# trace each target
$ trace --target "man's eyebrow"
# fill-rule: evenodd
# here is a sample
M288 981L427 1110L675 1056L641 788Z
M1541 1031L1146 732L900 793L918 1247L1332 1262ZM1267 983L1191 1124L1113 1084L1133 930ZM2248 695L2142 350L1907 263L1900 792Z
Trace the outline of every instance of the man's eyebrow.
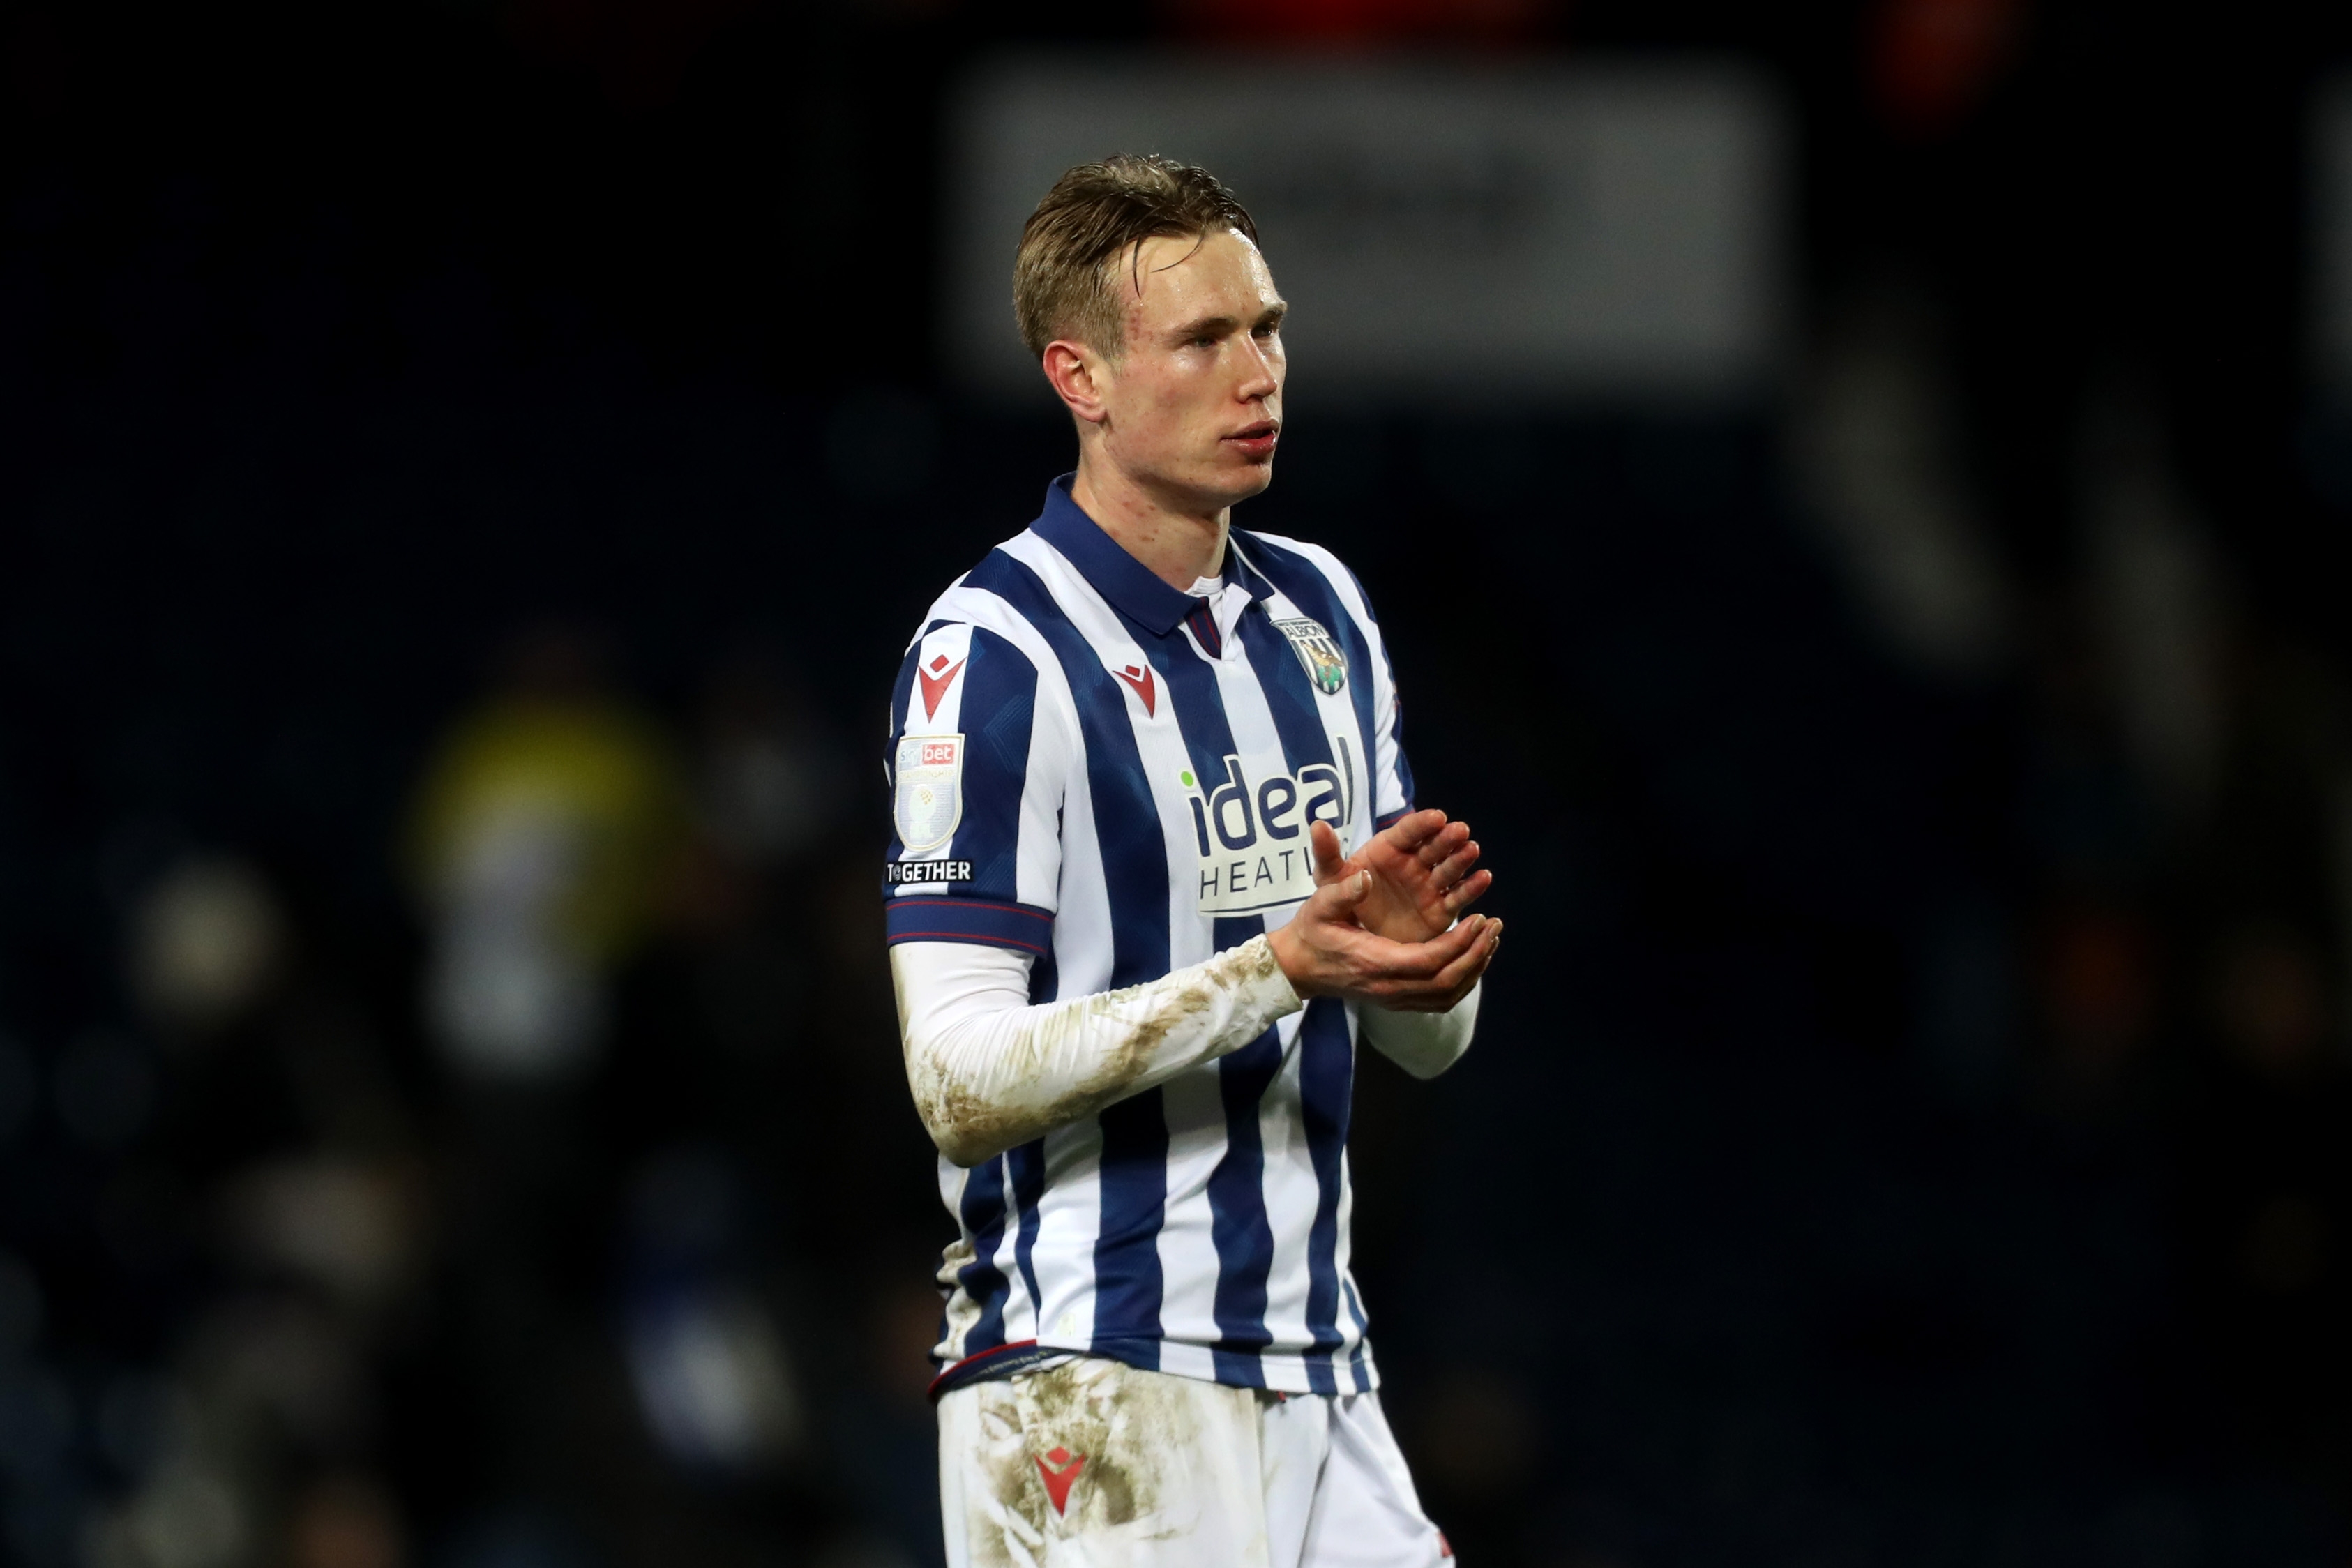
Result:
M1170 330L1169 335L1171 340L1184 340L1200 335L1215 335L1233 331L1241 324L1236 318L1231 315L1220 314L1201 318ZM1270 322L1278 323L1287 316L1287 302L1276 300L1265 306L1255 318L1259 323Z
M1234 330L1239 323L1233 316L1221 314L1201 318L1171 329L1169 336L1172 339L1188 339L1200 335L1218 335Z

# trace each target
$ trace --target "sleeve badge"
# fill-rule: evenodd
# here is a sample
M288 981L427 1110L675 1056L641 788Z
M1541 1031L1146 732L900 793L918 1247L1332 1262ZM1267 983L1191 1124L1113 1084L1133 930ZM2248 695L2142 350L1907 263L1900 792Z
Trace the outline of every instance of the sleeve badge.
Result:
M909 735L900 738L896 750L894 826L909 859L949 844L960 822L962 804L961 781L966 738L961 734Z

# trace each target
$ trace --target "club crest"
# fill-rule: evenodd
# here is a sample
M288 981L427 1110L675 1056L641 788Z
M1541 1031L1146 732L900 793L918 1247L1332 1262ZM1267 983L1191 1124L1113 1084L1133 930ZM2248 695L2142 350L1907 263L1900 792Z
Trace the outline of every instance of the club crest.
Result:
M963 735L906 735L897 742L893 821L908 859L949 843L961 817L961 773L965 743Z
M1320 623L1307 616L1278 620L1274 623L1288 639L1316 689L1326 696L1336 695L1345 687L1348 672L1346 657L1339 644Z

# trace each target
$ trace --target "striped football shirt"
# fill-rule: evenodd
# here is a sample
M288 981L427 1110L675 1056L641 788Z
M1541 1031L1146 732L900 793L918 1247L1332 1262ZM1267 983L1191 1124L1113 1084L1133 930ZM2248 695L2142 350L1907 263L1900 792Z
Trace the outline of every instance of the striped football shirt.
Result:
M1329 821L1348 853L1412 806L1391 663L1360 584L1329 552L1309 543L1235 530L1227 552L1223 610L1168 585L1111 539L1071 500L1067 475L1049 488L1042 515L941 595L907 655L893 691L887 763L895 812L885 887L888 941L992 943L1032 955L1032 1001L1074 997L1152 981L1279 926L1313 889L1307 824ZM1363 1305L1349 1275L1348 1136L1358 1025L1355 1003L1318 997L1240 1049L968 1170L940 1161L940 1194L961 1229L940 1268L949 1300L935 1358L954 1380L1036 1358L1075 1352L1224 1384L1300 1393L1368 1392L1375 1385Z

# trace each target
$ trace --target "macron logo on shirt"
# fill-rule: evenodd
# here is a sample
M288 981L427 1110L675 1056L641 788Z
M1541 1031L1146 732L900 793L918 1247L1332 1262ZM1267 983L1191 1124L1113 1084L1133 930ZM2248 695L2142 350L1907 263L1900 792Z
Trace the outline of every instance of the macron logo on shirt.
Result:
M1136 693L1145 708L1147 717L1156 717L1156 684L1153 671L1148 667L1139 667L1131 664L1112 672Z
M939 703L968 661L960 659L950 664L946 656L942 654L934 658L929 666L918 668L926 717L935 717Z

